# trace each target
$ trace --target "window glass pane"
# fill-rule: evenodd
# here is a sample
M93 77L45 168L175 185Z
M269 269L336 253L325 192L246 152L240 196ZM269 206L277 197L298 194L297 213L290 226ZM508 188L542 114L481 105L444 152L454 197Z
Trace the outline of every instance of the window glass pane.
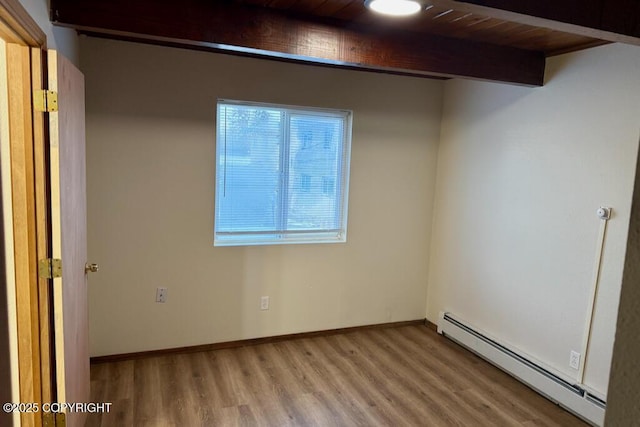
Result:
M277 210L280 182L280 142L282 138L282 115L279 111L239 106L223 106L220 113L219 161L217 167L217 189L218 193L217 230L226 232L237 231L264 231L276 229L278 225Z
M336 193L336 187L326 184L338 180L340 173L340 155L342 151L343 118L326 116L292 114L290 120L289 175L287 221L287 228L293 230L330 230L339 228L340 195Z

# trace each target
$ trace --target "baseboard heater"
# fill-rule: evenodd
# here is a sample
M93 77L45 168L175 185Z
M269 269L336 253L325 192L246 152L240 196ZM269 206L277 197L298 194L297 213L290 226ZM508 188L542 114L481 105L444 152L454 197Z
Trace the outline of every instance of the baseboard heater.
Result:
M491 338L484 333L473 328L450 313L440 313L437 332L467 348L561 406L593 425L600 426L604 425L604 418L606 402L583 388L552 372L540 364Z

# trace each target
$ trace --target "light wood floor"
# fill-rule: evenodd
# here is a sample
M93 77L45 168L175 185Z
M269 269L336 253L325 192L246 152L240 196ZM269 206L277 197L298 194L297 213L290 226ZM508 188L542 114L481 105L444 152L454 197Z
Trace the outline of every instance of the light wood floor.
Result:
M363 330L348 333L197 353L169 355L136 360L96 364L91 367L92 402L113 402L110 413L89 415L88 426L283 426L582 426L586 424L491 365L424 326L405 326L392 328Z

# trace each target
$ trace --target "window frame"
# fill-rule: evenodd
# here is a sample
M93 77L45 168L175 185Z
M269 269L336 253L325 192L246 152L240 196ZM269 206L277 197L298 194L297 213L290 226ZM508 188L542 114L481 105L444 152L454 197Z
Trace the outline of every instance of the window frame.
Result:
M219 98L216 103L215 168L214 179L214 247L295 244L344 243L347 239L348 210L353 114L352 110L312 107L271 103L235 100ZM246 230L231 232L218 231L219 206L221 206L220 195L218 190L219 178L218 168L223 164L221 160L221 152L227 141L221 144L221 137L224 133L221 122L220 115L221 106L236 106L262 108L273 110L279 110L284 113L283 128L283 136L279 143L280 172L283 176L278 187L282 194L278 222L280 226L276 233ZM291 120L291 115L298 115L340 117L343 121L342 149L339 154L338 165L338 170L334 184L336 191L335 201L339 204L336 214L339 223L337 229L325 230L282 230L282 224L286 224L289 201L288 193L289 187L289 180L294 179L289 172L289 166L291 161L289 148L291 144L290 134ZM224 239L223 235L229 236Z

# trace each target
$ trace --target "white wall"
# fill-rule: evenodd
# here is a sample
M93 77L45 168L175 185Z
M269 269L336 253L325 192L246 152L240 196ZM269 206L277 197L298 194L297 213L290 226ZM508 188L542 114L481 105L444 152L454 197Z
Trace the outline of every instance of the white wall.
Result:
M50 49L56 49L64 56L78 66L79 60L79 56L78 38L75 30L60 27L56 27L52 25L49 19L49 0L18 0L45 33L47 37L47 47Z
M435 322L439 311L450 311L497 338L518 348L570 378L576 378L577 372L568 367L570 350L581 350L595 262L599 225L595 212L600 205L613 207L615 215L608 225L591 348L587 362L585 384L601 396L606 393L624 257L640 125L640 48L620 45L609 45L549 59L547 67L547 84L543 88L529 89L491 83L453 80L446 83L439 157L427 310L427 318Z
M90 277L90 318L91 352L93 356L194 345L291 333L424 318L426 289L437 142L441 117L442 81L323 68L91 38L81 38L81 67L85 75L87 99L88 243L90 261L100 263L100 272ZM217 97L246 100L350 109L354 111L348 233L348 243L340 244L213 248L212 243L214 200L215 106ZM156 287L169 287L167 304L154 303ZM260 295L271 296L271 310L259 311Z

